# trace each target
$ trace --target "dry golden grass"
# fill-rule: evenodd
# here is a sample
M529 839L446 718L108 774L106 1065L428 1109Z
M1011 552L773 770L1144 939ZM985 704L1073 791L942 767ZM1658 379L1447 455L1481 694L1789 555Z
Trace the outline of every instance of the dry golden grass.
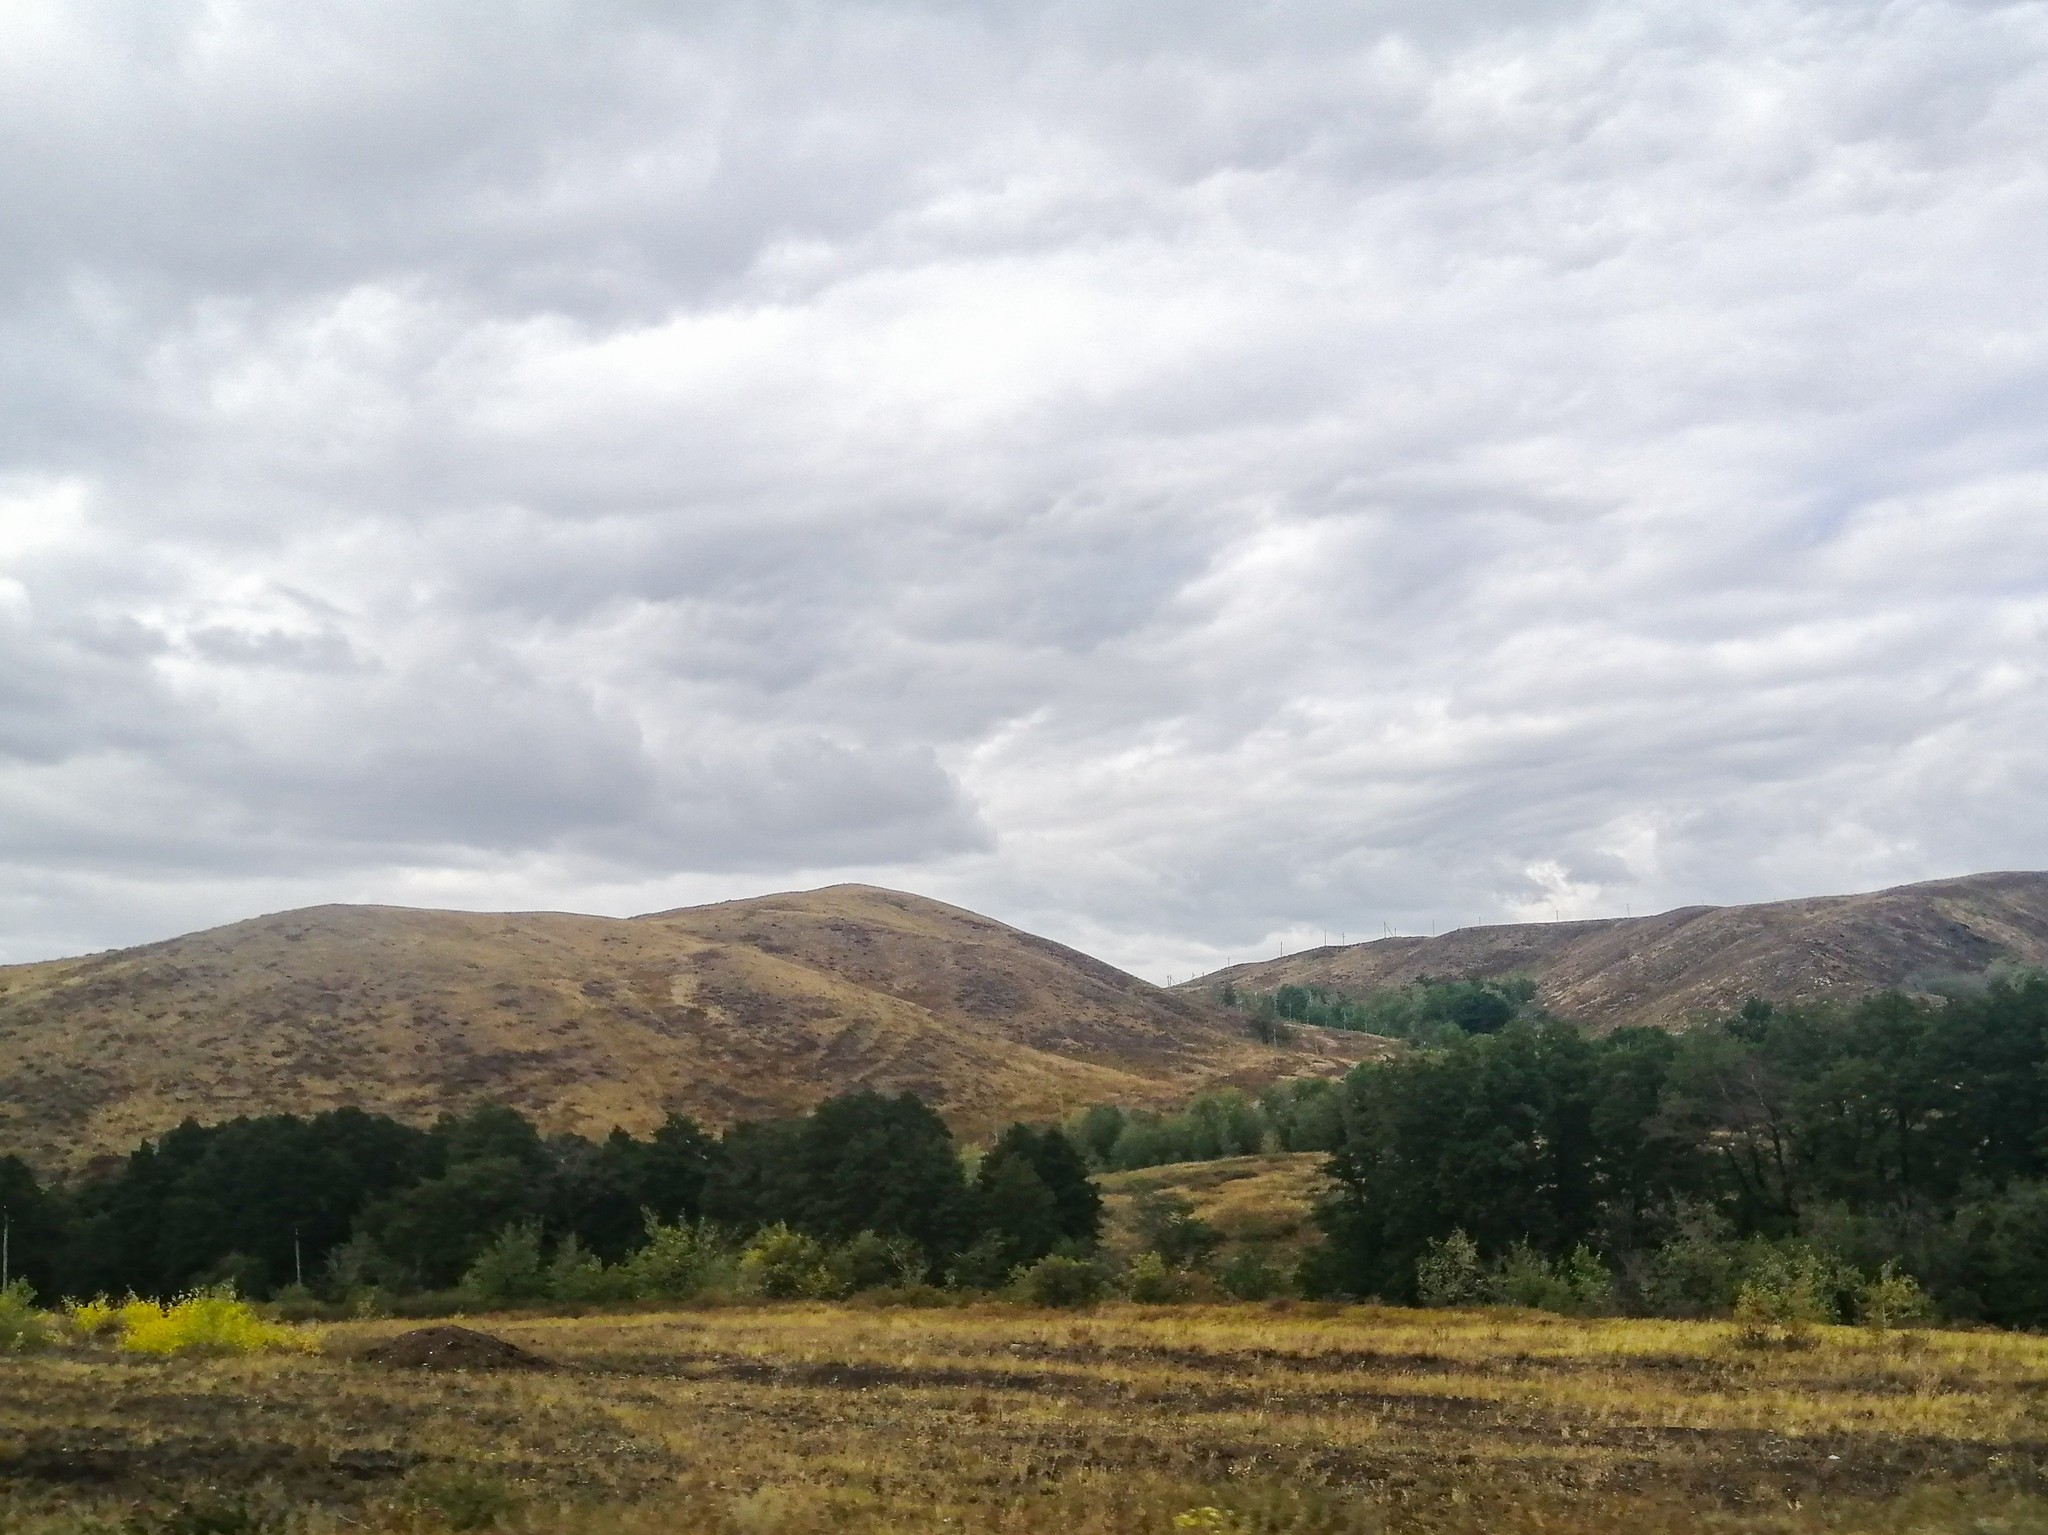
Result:
M1320 1235L1311 1218L1314 1203L1327 1182L1323 1170L1329 1158L1321 1153L1286 1153L1167 1165L1107 1175L1101 1179L1105 1205L1105 1240L1112 1250L1127 1257L1142 1247L1131 1222L1139 1195L1154 1191L1176 1193L1190 1202L1197 1217L1215 1226L1227 1238L1226 1253L1245 1248L1256 1249L1278 1265L1287 1266Z
M214 1488L256 1486L255 1506L292 1512L306 1529L436 1530L483 1515L518 1530L771 1532L945 1530L1086 1535L1116 1531L1580 1530L2029 1531L2048 1528L2043 1492L2048 1340L2006 1335L1823 1329L1805 1350L1749 1350L1726 1324L1565 1320L1536 1314L1307 1307L1106 1308L1094 1314L1050 1314L996 1306L927 1310L795 1306L569 1319L499 1318L481 1325L560 1364L551 1374L430 1375L379 1368L348 1357L401 1329L395 1322L335 1328L328 1358L137 1364L100 1356L15 1359L0 1366L0 1529L80 1529L88 1516L174 1529L150 1514Z
M869 887L843 886L622 920L552 913L489 914L330 906L268 917L137 949L0 970L0 1143L53 1172L133 1145L183 1120L356 1105L417 1122L488 1097L514 1104L550 1130L602 1135L616 1124L644 1134L674 1109L715 1124L804 1110L829 1093L864 1086L919 1092L970 1138L1017 1118L1051 1118L1093 1102L1173 1103L1218 1080L1254 1084L1287 1075L1338 1073L1385 1042L1305 1030L1286 1048L1261 1045L1210 1002L1166 992L1075 952L951 906Z

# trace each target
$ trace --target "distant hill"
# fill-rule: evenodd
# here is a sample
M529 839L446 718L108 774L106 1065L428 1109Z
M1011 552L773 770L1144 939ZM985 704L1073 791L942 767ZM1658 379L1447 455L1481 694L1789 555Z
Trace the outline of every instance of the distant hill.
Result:
M621 919L550 913L486 914L330 905L261 918L138 948L0 969L0 1147L53 1170L132 1145L184 1119L359 1105L417 1122L485 1098L513 1103L551 1131L648 1130L673 1108L717 1124L799 1110L832 1092L863 1086L920 1092L970 1136L1014 1117L1052 1116L1096 1101L1170 1103L1210 1084L1338 1072L1384 1042L1305 1030L1283 1048L1255 1043L1240 1020L1201 998L1171 993L1055 943L939 902L869 887L844 886Z
M1291 983L1333 988L1355 995L1405 984L1423 976L1476 980L1522 973L1539 981L1539 997L1556 1013L1602 1028L1636 1024L1671 1027L1734 1008L1751 995L1784 1002L1859 995L1894 987L1914 989L1940 977L1981 973L1998 962L2048 967L2048 873L1992 873L1904 886L1874 893L1727 907L1689 907L1641 918L1472 927L1431 938L1402 937L1313 949L1274 960L1233 966L1177 987L1187 995L1207 995L1226 981L1260 992Z

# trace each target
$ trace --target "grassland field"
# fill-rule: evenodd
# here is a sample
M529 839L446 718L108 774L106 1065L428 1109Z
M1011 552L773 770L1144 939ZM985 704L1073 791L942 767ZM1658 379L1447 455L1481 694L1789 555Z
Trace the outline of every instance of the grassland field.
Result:
M710 1532L743 1535L939 1530L1014 1535L1211 1531L1943 1531L2019 1535L2048 1529L2048 1339L1991 1332L1818 1330L1800 1347L1754 1348L1729 1324L1563 1318L1495 1309L1449 1312L1291 1304L1039 1311L994 1302L932 1309L791 1303L649 1313L468 1319L554 1363L551 1371L430 1373L370 1364L357 1356L411 1324L383 1320L330 1326L316 1355L144 1361L80 1348L0 1359L0 1529L48 1534L251 1535L264 1530Z
M1204 1162L1171 1164L1105 1175L1099 1180L1104 1196L1104 1244L1114 1254L1128 1259L1143 1247L1133 1222L1138 1198L1149 1191L1176 1195L1188 1201L1194 1217L1215 1227L1225 1240L1223 1255L1247 1249L1286 1270L1320 1234L1312 1220L1313 1204L1325 1185L1326 1154L1309 1152L1234 1157Z

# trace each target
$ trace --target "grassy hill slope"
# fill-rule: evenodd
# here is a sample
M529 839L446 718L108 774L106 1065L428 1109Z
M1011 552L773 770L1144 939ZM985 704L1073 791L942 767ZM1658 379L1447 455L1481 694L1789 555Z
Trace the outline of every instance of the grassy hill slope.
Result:
M0 969L0 1146L54 1170L132 1144L181 1120L354 1104L417 1121L486 1097L514 1104L551 1130L650 1129L671 1108L718 1123L803 1109L829 1093L859 1086L920 1091L968 1135L1018 1116L1050 1116L1091 1102L1170 1103L1209 1083L1339 1071L1380 1042L1306 1030L1284 1048L1256 1044L1237 1020L1201 999L1169 993L1072 950L940 902L868 887L845 886L622 919L551 913L483 914L337 905L278 914L130 950Z
M1260 992L1290 983L1325 986L1356 994L1408 983L1420 976L1469 980L1524 973L1539 981L1542 1000L1557 1013L1601 1027L1641 1024L1669 1027L1737 1006L1750 994L1785 1001L1857 995L1892 987L1912 988L1938 976L1981 972L1996 962L2048 966L2048 873L1991 873L1861 894L1729 907L1690 907L1642 918L1473 927L1432 938L1405 937L1309 950L1285 958L1230 967L1177 988L1187 994L1206 995L1226 980Z
M1137 1200L1146 1193L1171 1193L1187 1200L1195 1217L1215 1227L1226 1240L1217 1257L1223 1261L1241 1251L1252 1251L1285 1273L1291 1271L1305 1249L1322 1235L1312 1220L1314 1206L1328 1184L1323 1170L1330 1158L1319 1152L1266 1154L1173 1164L1106 1174L1100 1179L1104 1197L1104 1241L1111 1251L1127 1259L1143 1249L1135 1221Z

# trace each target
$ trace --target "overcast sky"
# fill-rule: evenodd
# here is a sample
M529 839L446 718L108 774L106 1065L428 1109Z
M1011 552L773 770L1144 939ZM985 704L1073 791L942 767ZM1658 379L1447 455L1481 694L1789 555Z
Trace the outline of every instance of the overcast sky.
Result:
M1838 892L1982 869L2048 866L2048 6L2038 3L1075 3L13 3L0 40L0 958L76 953L330 899L631 912L850 878L954 899L1162 979L1332 936Z

